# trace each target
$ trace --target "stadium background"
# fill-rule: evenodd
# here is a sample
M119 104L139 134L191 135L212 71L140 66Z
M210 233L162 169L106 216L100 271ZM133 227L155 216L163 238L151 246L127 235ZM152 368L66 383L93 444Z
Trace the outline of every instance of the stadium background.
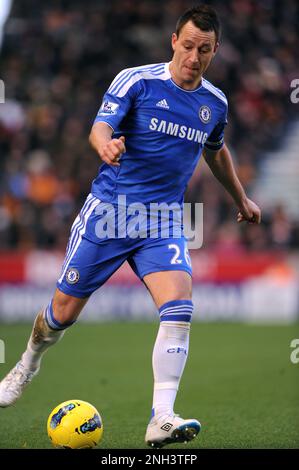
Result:
M206 1L217 8L223 25L222 44L206 77L225 92L229 101L229 122L226 132L226 141L233 154L238 173L249 194L263 208L263 223L258 226L236 224L236 208L204 163L200 163L188 188L186 201L204 202L204 247L191 253L194 273L194 341L197 337L204 357L193 356L186 372L186 383L198 390L192 370L206 375L199 392L210 421L218 424L203 439L203 446L268 446L297 447L299 442L298 416L292 413L298 400L298 378L289 360L291 339L298 338L299 292L299 221L298 158L299 128L298 105L291 100L291 81L299 77L298 62L299 40L298 36L299 8L295 0L231 1ZM88 135L103 94L116 74L123 68L171 60L170 37L178 16L195 2L180 0L149 1L115 0L58 0L51 2L26 0L12 2L10 14L4 26L0 57L0 78L5 82L5 103L0 103L0 335L5 341L7 370L24 348L31 321L39 308L46 305L52 294L61 266L71 224L83 203L98 169L99 159L89 146ZM102 374L109 376L110 367L117 373L127 397L131 396L131 390L126 388L129 378L109 346L126 333L128 346L121 352L130 362L137 358L128 354L131 340L149 356L157 325L154 305L145 288L125 265L107 284L90 299L79 320L79 327L49 354L47 373L51 376L52 390L64 390L56 373L56 365L63 353L73 384L62 396L55 392L51 398L45 395L42 408L49 409L75 393L97 404L99 383L89 375L89 395L77 377L76 364L86 359L92 371L98 367L93 342L101 341ZM109 420L107 447L132 445L127 438L116 443L112 436L119 423L118 397L113 395L118 384L111 381L110 402L102 398L101 407ZM29 406L43 400L31 389L25 400L24 418L30 410L32 438L28 446L47 446L46 441L39 441L38 412ZM221 391L221 403L240 411L240 422L234 417L235 434L226 441L220 436L231 416L223 414L218 402L212 399L217 390ZM264 410L268 411L258 435L246 424L246 435L241 417L252 413L252 425L256 427ZM10 441L1 433L0 446L27 447L21 437L14 434ZM256 388L264 390L258 401L246 406L246 400L255 394ZM123 413L128 422L133 401L127 398ZM142 416L144 391L135 383ZM36 389L43 394L46 379L37 377ZM224 373L227 366L236 381L232 387ZM82 351L75 353L72 341L82 345L85 339L87 343ZM278 418L285 433L268 434L270 429L275 433ZM189 392L185 409L198 399ZM260 326L245 330L235 322ZM232 392L240 399L239 408L231 399ZM135 367L142 371L142 352ZM148 377L141 379L150 384L150 364L148 360ZM18 420L19 416L9 409L10 419ZM107 380L102 376L100 385L105 389ZM144 331L144 337L137 341L138 331ZM280 416L276 414L283 402L285 406ZM133 322L144 321L143 330ZM117 326L112 327L107 321L117 320ZM102 356L105 350L110 350L109 357ZM277 374L282 380L277 388ZM136 422L129 430L134 434ZM141 445L136 436L135 446Z

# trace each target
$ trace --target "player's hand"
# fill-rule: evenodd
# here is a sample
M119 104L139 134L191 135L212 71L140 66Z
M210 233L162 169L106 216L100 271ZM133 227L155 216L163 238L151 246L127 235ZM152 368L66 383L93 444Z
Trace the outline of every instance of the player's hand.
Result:
M126 137L122 136L120 138L116 138L112 139L107 143L104 145L100 151L100 156L103 161L109 165L116 166L120 166L120 165L119 161L122 154L126 151L125 142L125 138Z
M259 207L254 202L247 198L246 200L239 209L240 209L239 214L238 212L237 219L238 223L240 223L245 221L251 224L260 224L261 220L261 211Z

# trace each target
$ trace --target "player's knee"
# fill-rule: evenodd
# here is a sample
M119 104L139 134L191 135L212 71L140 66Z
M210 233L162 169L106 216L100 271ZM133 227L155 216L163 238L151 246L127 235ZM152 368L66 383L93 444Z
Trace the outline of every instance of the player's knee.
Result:
M192 285L191 278L187 275L183 278L183 277L179 278L181 282L176 282L174 286L174 290L172 293L172 300L174 301L178 301L185 300L192 301Z
M168 290L166 298L165 296L160 297L162 301L163 298L167 301L162 303L174 302L178 302L179 303L183 301L191 302L192 306L192 286L182 284L181 286L177 286L172 290L174 291ZM160 308L163 306L162 304Z
M187 300L192 302L192 287L186 286L184 286L177 294L173 299L174 301Z

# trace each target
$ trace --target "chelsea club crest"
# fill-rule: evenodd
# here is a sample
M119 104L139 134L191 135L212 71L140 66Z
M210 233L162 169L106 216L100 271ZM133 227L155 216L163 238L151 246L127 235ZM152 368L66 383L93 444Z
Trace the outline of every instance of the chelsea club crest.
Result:
M66 274L66 281L70 284L74 284L78 282L80 276L78 270L74 268L69 268Z
M207 124L211 119L211 111L209 107L205 105L203 106L201 106L199 110L199 117L204 124Z

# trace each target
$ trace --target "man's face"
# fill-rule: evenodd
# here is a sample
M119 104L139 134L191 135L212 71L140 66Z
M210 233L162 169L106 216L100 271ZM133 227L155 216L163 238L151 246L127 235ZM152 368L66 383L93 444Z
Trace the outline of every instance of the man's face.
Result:
M219 43L216 42L215 32L213 31L206 32L201 30L194 25L192 21L188 21L182 28L178 37L174 32L172 36L172 46L174 53L172 61L171 72L176 83L184 88L189 89L196 88L200 83L202 75L208 67L217 50Z

